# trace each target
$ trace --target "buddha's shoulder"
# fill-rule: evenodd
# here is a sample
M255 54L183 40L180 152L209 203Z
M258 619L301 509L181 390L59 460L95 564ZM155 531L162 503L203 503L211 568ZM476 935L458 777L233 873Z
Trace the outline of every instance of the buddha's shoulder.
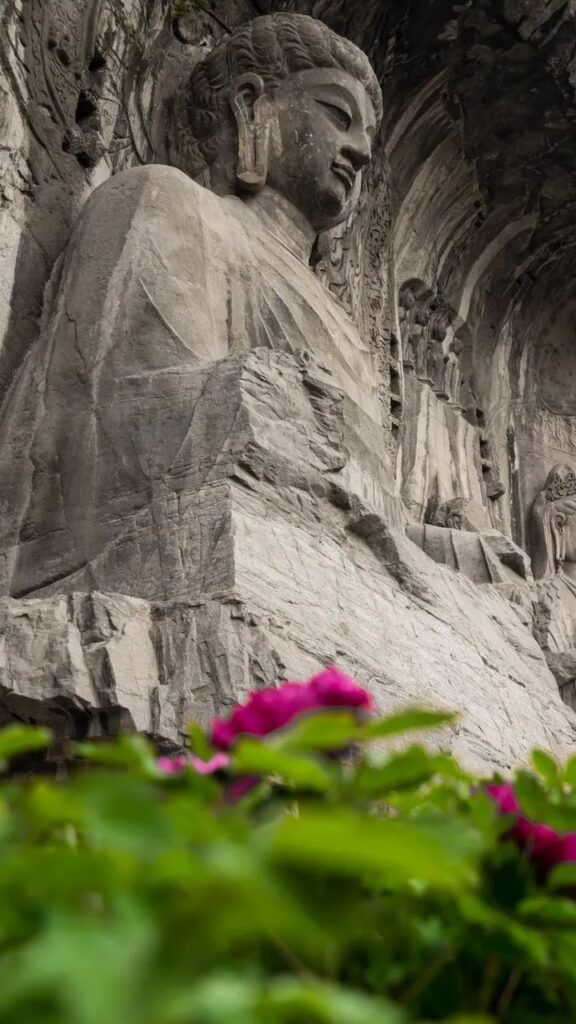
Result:
M200 185L182 171L167 165L152 164L123 171L113 176L97 188L87 203L87 209L103 208L120 206L125 213L127 210L145 212L149 209L151 213L160 208L166 217L172 210L178 217L190 216L205 217L208 210L219 205L221 201L219 197Z

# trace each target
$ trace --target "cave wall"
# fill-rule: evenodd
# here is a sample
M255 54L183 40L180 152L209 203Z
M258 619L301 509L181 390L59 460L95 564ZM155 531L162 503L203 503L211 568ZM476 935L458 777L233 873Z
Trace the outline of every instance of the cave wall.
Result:
M422 0L377 2L336 0L214 0L207 9L178 16L169 0L6 0L0 19L0 393L6 397L29 348L38 341L44 288L88 194L109 176L127 167L164 160L162 100L179 76L226 32L261 12L292 9L319 17L367 51L383 84L385 114L370 171L365 175L359 209L352 222L319 239L314 270L353 317L377 357L388 448L410 519L422 524L432 505L461 497L478 508L480 520L530 551L530 508L552 465L576 457L572 404L574 306L571 292L576 202L576 105L576 15L573 4L528 0ZM451 328L463 341L458 359L467 396L458 403L415 373L403 349L401 290L412 280L449 313ZM265 672L257 669L258 657L243 666L242 685L254 670L268 680L274 658L267 651ZM505 713L490 746L494 751L507 727ZM204 696L211 672L203 665L201 690ZM525 753L533 734L527 725L521 746ZM77 614L61 610L68 623ZM222 685L228 697L235 686Z

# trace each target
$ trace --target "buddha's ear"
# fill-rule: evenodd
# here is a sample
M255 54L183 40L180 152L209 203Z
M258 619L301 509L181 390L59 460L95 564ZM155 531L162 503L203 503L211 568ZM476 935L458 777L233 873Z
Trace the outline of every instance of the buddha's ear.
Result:
M230 103L237 127L238 139L238 158L236 175L240 186L255 192L265 184L268 170L268 121L261 104L265 89L263 78L255 73L245 73L235 80L230 90Z

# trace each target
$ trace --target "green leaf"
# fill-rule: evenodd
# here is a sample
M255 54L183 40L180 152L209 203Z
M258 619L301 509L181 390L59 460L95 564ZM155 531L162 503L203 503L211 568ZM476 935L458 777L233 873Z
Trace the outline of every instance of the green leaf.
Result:
M311 757L299 756L271 747L259 742L246 739L240 742L234 750L232 766L240 774L250 774L275 776L296 787L310 789L320 792L328 791L332 782L332 777L326 766Z
M337 750L348 746L356 740L361 727L353 714L346 712L328 710L318 713L302 715L287 728L272 734L267 742L269 746L282 750Z
M567 783L572 786L576 786L576 755L573 755L567 762L564 769L564 778Z
M555 760L546 752L542 750L534 750L531 756L532 765L536 771L548 784L553 785L559 781L559 768Z
M35 941L25 946L23 953L0 966L0 1009L6 1014L17 1001L32 996L58 1007L60 1021L73 1021L77 1024L102 1024L106 1021L120 1021L124 1024L140 1024L142 1013L140 1002L141 980L154 938L152 925L142 917L140 911L133 910L116 921L77 920L73 915L54 913L46 928ZM23 1021L41 1018L26 1015Z
M435 772L435 757L420 747L413 747L408 750L392 756L383 764L376 766L363 765L359 768L356 781L355 790L363 795L373 797L381 796L394 790L409 788L416 788L431 778Z
M93 762L116 767L123 767L139 769L147 773L151 772L156 773L156 767L157 755L152 745L144 736L137 734L129 734L120 736L112 742L99 743L89 742L76 743L73 749L77 755Z
M453 722L457 716L451 713L414 708L367 724L361 724L353 713L333 710L301 716L295 722L285 729L273 734L266 742L280 749L304 749L337 750L361 741L395 736L411 731L435 728Z
M494 1018L483 1015L467 1014L461 1015L459 1014L444 1020L443 1020L442 1024L495 1024Z
M556 889L557 888L567 888L576 889L576 863L572 862L558 863L551 871L547 877L546 882L548 888Z
M375 872L393 882L415 879L438 884L448 889L459 888L474 878L474 861L480 846L479 836L463 825L441 820L431 822L362 816L340 809L335 811L302 812L299 818L283 818L271 830L268 837L271 847L271 855L278 860L302 865L310 870L321 868L337 874L356 876L366 872Z
M236 974L231 971L215 974L200 980L186 992L170 1000L169 1006L162 1019L162 1024L221 1024L226 1021L234 1021L234 1024L258 1024L256 1005L260 995L260 985L252 978Z
M401 1024L405 1017L400 1010L381 998L348 989L341 985L287 978L276 979L269 985L263 1001L265 1007L273 1011L272 1020L280 1022L306 1022L306 1024Z
M207 760L214 756L215 751L209 741L205 732L199 724L195 720L188 721L188 733L191 752L202 759Z
M4 761L19 755L48 747L52 740L52 732L48 729L34 726L10 725L0 730L0 761Z
M518 912L521 917L543 927L554 926L562 926L572 929L576 928L576 904L571 900L543 895L531 897L522 901L518 908Z
M370 739L390 737L417 730L430 729L453 723L459 717L454 713L414 708L399 713L369 724L359 729L358 739Z
M544 821L549 804L546 791L542 781L529 773L521 770L516 773L514 786L518 800L523 813L533 821Z

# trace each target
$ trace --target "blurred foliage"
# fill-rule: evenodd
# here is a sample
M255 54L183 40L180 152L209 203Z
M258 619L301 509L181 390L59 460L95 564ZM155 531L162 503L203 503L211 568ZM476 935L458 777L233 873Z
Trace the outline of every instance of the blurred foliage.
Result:
M66 780L6 778L0 787L0 1020L5 1024L399 1024L441 1021L452 1024L566 1024L576 1019L576 906L570 894L576 878L569 864L556 870L545 885L513 844L502 837L511 819L501 816L479 782L470 778L451 758L412 744L412 730L441 725L439 716L416 710L365 726L341 711L308 716L263 740L247 738L235 746L226 776L201 776L190 767L171 775L160 772L154 751L142 737L124 737L109 745L84 745L75 751L86 763ZM561 828L576 828L576 758L563 769L543 753L534 754L533 772L520 771L516 786L527 811ZM50 741L46 731L14 727L0 732L0 756L5 762ZM239 802L230 801L231 781L246 774L260 778ZM206 737L194 726L190 738L199 756L207 753Z

